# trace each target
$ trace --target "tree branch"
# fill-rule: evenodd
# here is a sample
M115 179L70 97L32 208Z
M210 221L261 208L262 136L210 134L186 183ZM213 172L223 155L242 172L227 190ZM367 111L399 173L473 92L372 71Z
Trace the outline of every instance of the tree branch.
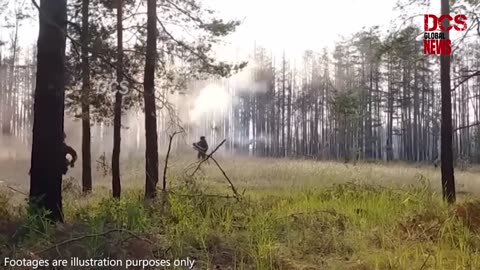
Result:
M133 237L146 242L153 245L154 244L153 242L149 240L139 236L132 232L124 229L113 229L111 230L96 234L90 234L77 237L69 239L66 240L58 243L53 246L44 249L33 253L36 254L40 254L44 253L53 249L58 249L59 247L73 242L80 241L87 238L92 238L101 236L105 236L111 233L117 232L121 232L129 234Z
M465 129L473 127L478 126L480 125L480 122L476 122L478 123L473 123L468 125L455 128L454 131L455 132L459 130Z
M190 176L191 177L193 177L203 163L204 162L210 159L212 159L216 165L220 170L228 182L234 194L234 196L239 202L241 197L236 188L226 173L217 161L213 156L213 155L226 141L226 139L224 139L207 157L200 162L195 170Z
M165 0L165 2L167 2L172 5L176 9L185 15L193 21L197 23L200 27L205 24L203 22L200 18L197 17L194 17L188 12L177 5L171 1L169 0Z
M194 55L205 64L212 68L215 67L215 66L208 62L205 58L206 57L201 55L183 42L178 40L168 31L164 25L157 16L157 20L162 29L168 37L176 43L183 48L187 50Z
M210 159L210 158L226 141L226 139L224 139L208 156L199 163L197 167L194 171L190 176L191 177L193 177L198 170L200 169L201 165L209 159Z
M172 142L174 137L181 132L176 131L171 135L169 135L169 143L167 153L166 155L164 168L163 175L163 190L165 193L166 189L166 178L168 165L169 157L171 149Z
M480 76L480 71L477 71L467 76L465 76L463 80L459 83L453 87L452 92L456 90L457 88L470 79L477 76Z
M237 201L240 201L240 196L236 188L233 184L229 177L228 177L226 173L220 165L212 155L210 158L210 160L211 158L220 170L226 179L229 183L232 190Z

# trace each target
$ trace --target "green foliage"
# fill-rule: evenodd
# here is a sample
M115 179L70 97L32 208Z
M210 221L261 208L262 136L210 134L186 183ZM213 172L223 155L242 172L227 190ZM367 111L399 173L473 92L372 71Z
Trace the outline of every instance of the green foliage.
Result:
M10 211L9 210L9 206L10 196L9 196L6 194L0 194L0 215L3 219L8 220L10 219L11 215Z
M232 21L226 22L225 23L223 19L215 19L211 21L213 22L203 24L202 23L201 28L209 32L214 36L216 36L221 37L226 36L235 31L236 27L240 25L240 21Z
M202 7L198 1L193 0L163 1L157 6L157 13L159 17L157 22L159 51L157 58L156 84L158 88L171 92L184 90L188 81L207 78L213 76L228 77L242 70L247 64L246 62L234 63L221 62L216 60L213 50L214 45L221 42L223 38L235 31L240 24L238 20L226 20L216 17L213 11ZM91 77L89 104L91 105L91 117L93 121L111 123L113 116L113 108L115 89L109 86L118 78L115 70L117 53L116 42L116 11L114 7L115 1L109 0L96 0L91 2L90 17L90 39L88 45ZM124 95L123 106L125 110L132 108L138 109L143 107L142 90L142 82L135 79L142 77L145 60L146 42L146 23L144 14L138 12L139 0L134 0L124 1L124 17L131 19L123 21L124 37L133 36L128 43L125 39L124 50L124 81L128 83L128 94ZM66 106L69 112L77 118L81 118L81 93L82 79L80 50L81 16L81 2L76 2L70 10L72 21L69 25L68 30L70 36L73 40L67 59L69 74L68 89L66 97ZM190 32L188 36L182 35L186 32Z
M49 211L43 209L39 209L32 205L26 208L21 217L21 227L18 233L18 236L23 239L20 239L30 245L35 244L46 244L52 239L54 230L54 225L48 217L50 213Z
M85 222L95 224L94 228L101 228L107 224L112 227L122 229L126 229L138 231L146 231L151 225L148 218L148 212L143 203L142 195L136 192L134 193L128 193L119 200L111 198L103 199L95 205L78 209L75 215Z
M117 81L116 70L117 49L116 44L116 31L115 10L111 6L114 1L96 0L91 2L89 17L89 41L87 45L88 49L90 73L90 80L88 102L90 106L91 120L108 124L113 123L113 112L116 87L113 83ZM81 103L82 95L82 82L81 51L83 44L81 44L82 2L73 5L69 12L70 22L67 29L72 45L67 53L67 61L68 77L66 93L66 110L77 119L82 117ZM123 79L128 84L129 95L125 95L122 104L124 110L141 107L143 98L140 92L132 89L139 86L129 79L143 71L144 59L142 51L129 50L124 56L123 66L124 72L128 77ZM133 16L135 1L124 1L125 16Z
M360 107L358 96L354 94L346 92L342 92L337 94L332 102L334 112L339 115L343 117L351 117L357 114L359 110L359 105Z

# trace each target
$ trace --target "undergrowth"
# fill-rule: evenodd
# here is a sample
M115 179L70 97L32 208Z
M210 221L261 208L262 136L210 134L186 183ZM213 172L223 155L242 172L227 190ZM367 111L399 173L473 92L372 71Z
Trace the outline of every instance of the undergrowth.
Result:
M178 186L167 193L159 192L158 200L145 202L141 190L127 190L120 200L110 199L107 191L99 191L86 197L67 190L64 201L66 224L54 226L47 223L42 223L43 217L24 211L13 211L8 205L8 198L0 195L0 213L5 217L0 230L1 256L53 258L74 256L89 258L186 258L196 259L196 269L423 269L480 269L480 218L480 203L470 200L451 206L444 204L440 195L433 191L424 177L418 175L416 180L420 185L393 188L354 182L342 183L320 188L260 188L247 192L242 201L211 195L211 190L201 185ZM16 231L10 233L5 229L12 223L16 224ZM63 241L62 247L51 248Z

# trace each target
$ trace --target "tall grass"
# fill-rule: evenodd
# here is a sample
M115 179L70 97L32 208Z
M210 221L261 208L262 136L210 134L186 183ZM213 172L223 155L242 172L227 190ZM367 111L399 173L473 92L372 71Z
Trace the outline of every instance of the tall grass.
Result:
M198 269L310 269L480 269L480 224L469 223L466 216L459 215L458 209L467 205L480 205L468 198L453 207L444 204L428 176L430 171L412 168L404 172L403 165L391 168L368 164L347 168L343 164L326 163L317 168L310 161L282 163L274 160L273 164L267 163L250 164L233 162L226 165L229 175L241 189L246 189L245 197L241 202L211 195L229 193L228 189L212 169L207 167L201 179L197 179L194 186L181 184L180 180L170 182L172 188L168 194L160 193L158 200L144 203L141 190L134 188L127 190L120 200L110 199L108 190L101 189L85 199L74 192L66 193L65 210L69 236L58 236L58 229L54 229L47 241L38 241L40 234L28 234L19 245L30 250L40 250L64 238L88 234L98 234L115 228L132 232L136 237L120 232L82 239L75 244L87 250L85 256L97 257L108 256L124 258L132 256L129 241L147 239L149 253L144 257L171 258L194 258ZM394 185L380 185L382 176L387 184L389 174ZM125 251L112 255L112 245ZM181 175L173 172L170 179L181 179ZM398 181L406 176L411 177L402 184ZM65 245L62 250L68 251L71 245ZM24 213L24 220L28 220L30 214ZM479 210L468 215L480 215ZM250 178L257 179L257 186ZM264 168L276 168L270 172ZM14 251L2 250L3 254ZM397 172L397 180L393 179Z

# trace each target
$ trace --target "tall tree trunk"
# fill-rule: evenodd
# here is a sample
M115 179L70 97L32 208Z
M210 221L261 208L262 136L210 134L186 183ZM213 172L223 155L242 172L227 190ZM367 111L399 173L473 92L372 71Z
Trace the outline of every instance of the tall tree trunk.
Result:
M2 108L0 108L0 129L4 130L3 129L3 121L5 113L4 108L4 100L6 97L6 88L5 86L6 84L4 79L0 80L0 106L2 106ZM6 67L3 63L3 57L1 51L0 52L0 78L5 78L5 71Z
M82 189L84 193L89 193L92 189L91 153L91 138L90 115L90 103L89 99L90 93L90 70L88 54L89 34L89 6L90 0L83 0L82 7L82 30L81 34L82 50Z
M287 138L286 155L287 157L291 155L292 149L292 95L293 91L292 89L294 86L294 82L293 73L291 74L289 86L287 88L288 95L287 102L287 114L286 112L287 122L286 126L287 130Z
M16 12L15 15L16 16L15 21L15 29L14 36L12 44L12 58L10 62L8 76L8 81L9 83L5 98L3 117L2 134L8 136L13 134L12 124L13 116L15 112L15 109L17 102L15 102L14 88L15 78L15 67L17 55L17 48L19 23L18 12Z
M157 29L156 0L148 0L147 9L148 16L147 21L147 47L145 68L144 83L145 122L146 146L146 183L145 198L149 199L156 197L156 186L158 182L158 149L157 134L156 113L155 90L155 76L157 41Z
M48 218L54 221L63 221L62 204L62 169L64 164L63 147L65 86L65 60L67 5L67 0L41 0L40 15L37 62L37 75L35 95L33 137L31 164L30 195L30 203L39 208L47 209L49 213Z
M450 55L442 54L440 57L441 71L441 101L442 105L441 116L442 121L441 130L441 166L443 198L449 203L454 203L456 199L454 176L452 140L453 127L452 126L452 113L450 75ZM450 14L449 0L441 0L441 14ZM442 22L446 30L450 23L447 19ZM449 39L449 32L444 32L446 39Z
M287 156L286 146L285 129L286 121L285 123L285 118L286 88L286 79L287 81L286 72L286 65L285 52L283 52L282 63L282 79L281 83L282 87L281 104L281 110L280 108L281 118L281 126L280 124L281 129L282 143L281 141L282 148L281 157L283 157Z
M393 104L394 102L393 83L392 75L393 77L392 66L392 61L390 56L389 56L387 62L388 60L388 96L387 101L388 99L387 110L388 117L387 126L387 138L386 147L387 161L392 161L394 156L393 151L393 117L394 111Z
M122 25L123 17L123 0L118 0L117 3L117 87L115 96L114 115L114 135L113 142L112 165L112 194L114 198L120 198L121 194L120 165L121 134L122 103L122 95L120 89L121 83L123 80L123 23Z

